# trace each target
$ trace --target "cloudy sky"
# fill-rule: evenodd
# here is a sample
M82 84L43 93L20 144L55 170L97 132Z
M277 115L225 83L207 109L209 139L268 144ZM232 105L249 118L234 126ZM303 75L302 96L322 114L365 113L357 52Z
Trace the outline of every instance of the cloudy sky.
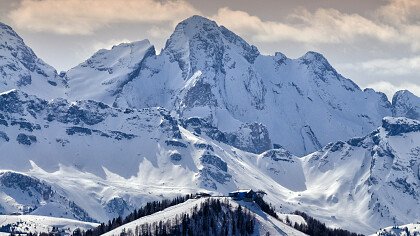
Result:
M239 0L224 1L220 0L83 0L0 0L0 20L14 28L43 60L61 71L65 71L86 59L96 51L123 42L149 39L158 49L162 47L178 22L192 15L197 14L213 19L230 29L252 44L256 45L263 54L270 54L279 51L291 58L297 58L309 50L321 52L340 73L356 82L362 87L371 87L384 92L390 97L396 90L408 89L420 96L420 13L420 0Z

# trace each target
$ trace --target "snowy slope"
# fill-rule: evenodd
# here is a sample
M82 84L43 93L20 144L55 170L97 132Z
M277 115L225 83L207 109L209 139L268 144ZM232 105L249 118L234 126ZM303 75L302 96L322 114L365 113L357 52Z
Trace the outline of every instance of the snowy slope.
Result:
M418 223L416 224L410 224L398 226L395 226L387 227L378 231L376 234L372 234L375 236L399 236L420 235L420 224Z
M39 59L30 48L25 45L22 38L17 35L12 28L0 22L0 93L12 89L19 89L28 93L37 95L44 98L54 98L64 96L65 82L63 79L58 76L56 70Z
M101 49L90 58L76 67L70 70L66 74L66 78L70 78L68 96L71 100L73 98L82 99L91 99L107 103L112 104L121 91L125 84L138 75L138 71L144 58L155 54L154 46L150 45L149 40L139 41L140 42L125 43L115 46L110 50Z
M419 169L420 163L419 157L420 143L420 121L403 118L392 118L388 117L383 120L382 127L363 138L356 138L343 142L332 143L320 150L303 158L303 164L308 190L300 193L294 198L300 202L304 211L309 212L321 220L331 225L341 225L346 224L347 229L360 229L361 233L368 233L369 228L372 232L387 225L398 225L418 221L420 217L420 187Z
M255 214L257 222L254 234L257 235L302 235L306 235L294 229L280 221L268 215L260 210L258 206L254 203L240 202L232 201L228 198L223 198L222 201L225 200L231 204L234 209L240 204L248 209ZM124 225L113 230L103 235L107 236L118 235L124 230L126 232L130 231L135 232L135 227L147 223L151 224L154 222L173 220L178 214L178 218L182 213L190 213L192 209L196 206L200 206L199 204L205 201L206 197L201 199L189 200L187 202L177 205L156 213L149 216L143 217L137 220Z
M57 217L69 218L87 221L93 221L83 209L72 201L63 193L62 189L54 188L49 184L34 177L18 173L6 171L2 171L0 174L0 214L28 214L49 216L53 215Z
M91 229L98 226L99 224L92 223L73 220L61 218L57 218L44 216L20 215L0 215L0 228L4 230L8 229L8 232L21 232L30 233L28 232L36 233L59 232L63 231L68 234L71 234L74 230L78 228L84 230Z
M92 218L99 221L104 221L117 215L124 215L148 200L206 190L222 193L245 187L250 188L264 184L263 188L278 196L286 195L288 190L280 184L296 190L304 188L304 174L299 169L299 159L286 151L280 149L267 152L257 156L253 154L243 152L211 138L205 134L199 135L184 128L165 109L154 108L139 110L116 109L98 102L88 101L69 103L63 99L47 101L14 90L0 95L1 126L0 137L0 169L25 173L44 181L46 186L59 195L74 202L77 207L83 209L80 215L70 215L66 217L78 219ZM31 198L22 200L12 193L16 186L11 186L11 190L3 191L4 196L0 204L6 213L17 212L35 214L49 214L53 212L66 212L57 208L63 206L48 198L41 201L32 194L28 194ZM288 184L281 177L290 174L296 180L294 184ZM274 168L270 165L278 163L284 164ZM41 212L42 208L54 210ZM26 191L26 184L23 189L19 186L20 190Z

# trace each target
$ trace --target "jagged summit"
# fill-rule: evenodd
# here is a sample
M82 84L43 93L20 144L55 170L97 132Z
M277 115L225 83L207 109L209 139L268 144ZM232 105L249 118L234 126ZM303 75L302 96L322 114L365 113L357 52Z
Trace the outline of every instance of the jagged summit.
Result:
M124 42L117 45L112 46L111 50L118 47L143 47L145 45L151 46L151 44L149 40L148 39L144 39L144 40L135 41L131 42Z
M102 49L97 52L91 57L84 62L73 68L68 71L65 76L68 80L69 88L68 97L73 100L84 99L92 99L112 104L114 99L127 83L135 77L140 69L144 58L155 56L156 52L154 47L147 39L145 40L129 43L123 43L113 46L111 50Z
M312 51L309 51L304 54L304 55L297 59L298 60L305 64L310 65L316 65L320 67L322 67L326 70L335 70L331 65L328 60L324 57L324 55L320 53Z
M179 23L178 24L175 29L175 32L179 31L183 31L186 34L190 36L194 36L195 35L199 32L203 32L208 31L214 29L218 29L219 27L216 22L206 18L198 15L194 15L184 20Z
M1 23L0 28L0 91L10 90L16 87L32 94L36 94L45 98L52 98L62 96L64 95L63 90L66 82L59 78L55 69L47 64L37 57L33 51L25 44L23 40L11 27Z
M194 59L205 59L202 57L209 57L214 60L222 60L222 57L225 51L229 50L240 54L248 61L252 63L259 54L258 49L254 46L250 45L240 37L229 30L222 26L218 26L216 22L200 16L195 15L179 23L176 27L173 33L168 40L163 51L171 55L174 60L181 61L185 61L186 57L192 58L191 66L194 66ZM181 62L181 64L190 64L187 62ZM189 68L193 70L194 68Z
M402 91L397 91L394 95L392 99L393 113L394 116L402 116L407 117L413 119L420 119L420 98L415 95L409 91L407 90L400 90Z

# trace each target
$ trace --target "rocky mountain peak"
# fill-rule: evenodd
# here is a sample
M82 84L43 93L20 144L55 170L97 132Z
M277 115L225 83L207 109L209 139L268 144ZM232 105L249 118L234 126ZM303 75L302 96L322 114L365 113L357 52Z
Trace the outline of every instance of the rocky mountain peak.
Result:
M394 95L392 99L392 105L393 115L396 116L402 116L407 117L413 119L420 119L420 98L415 95L409 91L407 90L400 90L402 91L397 91Z
M0 23L0 56L1 60L0 65L0 91L5 91L15 88L19 88L33 94L37 94L41 96L50 98L62 95L59 90L65 86L65 81L58 77L55 69L44 62L36 56L32 49L27 46L22 39L10 26Z
M203 63L209 66L209 62L216 68L220 68L223 57L228 51L232 53L240 55L251 64L259 54L258 49L254 46L250 45L240 37L229 30L222 26L218 26L216 22L200 16L192 16L178 24L167 42L163 52L171 56L172 60L178 61L184 74L201 68L200 61L206 60L208 63Z

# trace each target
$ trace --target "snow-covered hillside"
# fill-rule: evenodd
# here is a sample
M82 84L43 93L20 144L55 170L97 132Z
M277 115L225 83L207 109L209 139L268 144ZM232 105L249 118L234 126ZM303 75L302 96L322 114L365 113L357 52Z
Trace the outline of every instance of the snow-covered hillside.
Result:
M420 223L416 223L418 224L409 224L398 226L393 226L387 227L378 231L377 233L372 235L373 236L411 236L409 235L415 236L420 235Z
M79 221L62 218L49 217L45 216L23 215L0 215L0 228L5 231L19 233L19 232L30 233L28 232L34 233L63 232L69 235L76 229L85 230L91 229L98 226L100 224Z
M255 214L256 223L254 235L273 235L304 236L305 234L300 232L267 214L261 211L256 203L242 202L243 201L238 202L230 200L230 198L220 198L221 201L227 201L227 204L231 204L231 208L237 208L239 204L245 207ZM207 200L207 198L203 198L199 199L193 199L188 201L156 213L139 219L117 228L103 235L108 236L119 235L123 232L136 232L136 226L140 226L147 223L150 224L157 223L160 221L174 221L176 216L179 217L184 213L190 214L190 213L194 207L200 207L200 204Z
M303 164L308 190L300 193L296 198L303 206L303 210L311 213L316 217L333 225L346 224L348 228L365 228L364 234L369 227L373 231L385 225L398 225L410 222L417 222L420 218L420 180L419 176L420 158L420 121L404 118L394 118L388 117L383 119L382 127L376 130L365 137L351 139L345 142L338 142L329 144L321 150L303 158ZM355 218L349 220L350 215Z
M62 97L64 94L65 82L62 78L58 76L56 70L39 59L30 48L25 45L22 38L17 35L12 28L0 22L0 92L18 88L28 93L37 95L44 98L51 98Z

